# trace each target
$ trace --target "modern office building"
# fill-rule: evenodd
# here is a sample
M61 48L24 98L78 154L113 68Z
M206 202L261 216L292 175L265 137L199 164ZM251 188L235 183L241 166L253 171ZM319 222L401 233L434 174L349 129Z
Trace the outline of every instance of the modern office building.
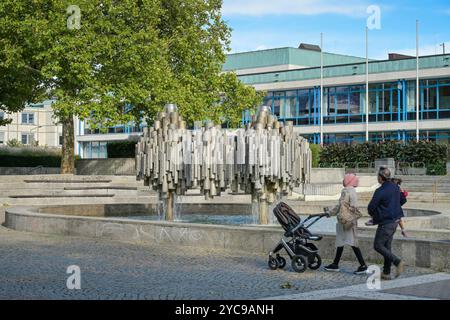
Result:
M314 143L320 143L320 124L322 119L323 144L341 142L348 143L365 141L367 128L369 141L398 140L416 140L416 58L397 54L390 54L386 60L369 60L369 117L366 123L366 88L366 58L323 52L323 115L320 111L321 53L319 46L302 44L297 48L282 48L230 54L223 68L224 72L235 72L244 83L266 93L264 101L282 121L293 121L296 130ZM420 90L419 129L420 139L432 140L442 143L450 143L450 55L420 56L419 63ZM76 150L82 158L107 158L106 147L107 142L132 139L142 132L143 125L138 127L131 123L110 128L107 134L89 130L82 121L77 123ZM243 123L250 121L250 112L243 115Z
M416 120L416 58L397 54L389 54L386 60L370 60L368 64L369 76L369 115L366 123L366 64L364 58L327 53L323 52L323 115L320 108L321 68L321 54L319 46L303 45L298 48L281 48L250 52L230 54L224 66L224 71L234 71L244 83L266 92L264 104L269 105L280 120L293 122L297 131L315 143L320 143L321 119L322 125L323 143L348 142L362 142L366 140L366 127L369 132L368 138L371 142L391 139L408 141L416 139L416 129L418 125L420 139L432 140L442 143L450 143L450 54L423 56L419 58L420 99L419 118L418 124ZM250 120L250 114L246 113L243 117L244 123Z
M11 123L5 126L0 126L0 145L6 145L8 141L15 139L16 140L24 145L35 145L53 147L60 147L62 143L62 126L55 123L53 116L52 101L48 100L41 103L29 105L20 112L12 113L6 113L0 110L0 118L7 119L12 119Z

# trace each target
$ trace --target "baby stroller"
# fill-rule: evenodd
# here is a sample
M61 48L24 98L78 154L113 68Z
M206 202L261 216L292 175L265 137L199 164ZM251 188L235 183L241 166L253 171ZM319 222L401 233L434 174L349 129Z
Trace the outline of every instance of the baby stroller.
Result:
M323 237L319 235L314 235L307 229L323 217L327 217L328 213L315 215L311 215L302 221L298 215L293 210L290 206L281 201L273 210L275 216L285 231L284 237L289 238L286 241L283 237L273 251L269 253L269 258L268 265L270 269L274 270L278 268L282 268L286 265L286 261L278 252L284 248L291 259L292 268L297 272L304 272L308 267L313 270L319 269L322 262L316 246L308 241L320 241Z

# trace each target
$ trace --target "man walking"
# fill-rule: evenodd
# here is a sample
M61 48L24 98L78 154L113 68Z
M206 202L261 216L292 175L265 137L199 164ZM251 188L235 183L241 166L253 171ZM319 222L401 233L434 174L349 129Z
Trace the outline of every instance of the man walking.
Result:
M392 262L396 268L396 278L404 271L404 265L403 261L392 253L391 248L392 241L398 225L399 221L403 216L403 212L401 207L407 200L401 192L399 187L391 181L391 171L387 168L381 167L378 173L378 181L381 185L375 192L368 206L368 213L372 216L374 225L378 225L375 237L374 244L374 249L384 257L384 264L383 271L381 278L385 280L390 280L391 267Z

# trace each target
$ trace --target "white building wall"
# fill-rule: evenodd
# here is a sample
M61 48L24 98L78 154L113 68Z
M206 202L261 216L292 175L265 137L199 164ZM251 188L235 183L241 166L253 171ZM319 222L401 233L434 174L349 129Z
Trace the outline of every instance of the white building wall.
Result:
M12 113L4 113L3 115L5 119L12 119L12 123L5 126L0 126L0 136L3 136L3 144L0 140L0 145L6 145L9 140L16 139L20 142L22 142L22 135L30 135L26 142L29 145L33 143L32 138L39 146L58 147L60 146L60 136L62 136L62 126L55 123L55 119L53 119L53 111L50 103L48 103L43 105L43 107L27 107L20 112ZM22 114L33 114L33 121L30 123L22 122Z

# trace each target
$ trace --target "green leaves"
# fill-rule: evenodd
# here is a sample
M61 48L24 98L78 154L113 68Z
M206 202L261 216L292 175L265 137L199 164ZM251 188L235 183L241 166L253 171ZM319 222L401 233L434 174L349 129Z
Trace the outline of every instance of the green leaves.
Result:
M447 159L447 145L438 144L434 142L426 141L412 141L406 144L399 141L386 141L379 143L345 144L331 144L324 147L321 152L320 157L320 162L322 166L329 166L337 164L341 165L354 166L358 163L363 166L366 166L380 158L393 158L397 161L409 163L422 163L431 168L437 172L444 166Z

